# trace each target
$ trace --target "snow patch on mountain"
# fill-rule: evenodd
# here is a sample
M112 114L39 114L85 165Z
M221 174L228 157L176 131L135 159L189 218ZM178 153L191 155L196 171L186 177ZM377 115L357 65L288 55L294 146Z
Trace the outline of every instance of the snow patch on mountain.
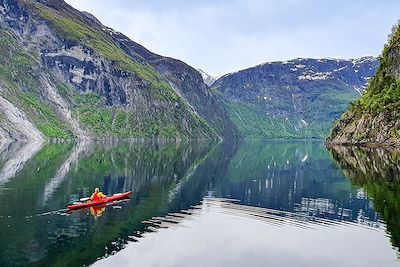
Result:
M322 72L312 73L313 72L303 75L301 75L297 78L300 80L325 80L329 78L330 78L330 76L331 72Z
M197 69L197 70L201 75L205 84L208 84L206 85L211 86L218 78L219 77L215 77L210 75L206 73L201 69Z

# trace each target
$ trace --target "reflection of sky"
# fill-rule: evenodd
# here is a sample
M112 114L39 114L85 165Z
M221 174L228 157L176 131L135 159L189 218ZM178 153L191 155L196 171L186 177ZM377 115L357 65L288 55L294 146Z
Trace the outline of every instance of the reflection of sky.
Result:
M324 266L328 267L343 266L383 266L387 267L398 266L396 254L391 248L390 240L385 234L384 229L377 229L351 224L340 223L327 225L308 222L293 223L290 219L283 219L278 224L271 220L265 220L250 218L242 215L240 211L234 212L223 206L206 204L202 205L202 211L191 217L182 221L179 227L159 229L157 233L148 233L138 242L129 244L126 248L115 255L98 262L93 266L259 266Z
M312 143L308 146L301 142L287 149L282 149L286 146L275 147L266 142L259 152L265 155L262 159L246 159L246 152L256 149L252 144L245 145L242 153L238 152L237 160L233 159L228 172L228 177L221 179L221 186L217 185L217 196L238 199L242 204L296 212L322 218L359 222L376 227L380 225L378 215L373 209L372 202L361 188L352 187L351 182L342 175L332 163L331 159L327 155L325 148L318 147L319 143ZM318 155L322 151L322 156Z
M233 253L234 264L258 265L267 257L275 257L271 263L283 264L281 258L286 257L289 265L295 260L316 265L322 257L332 261L327 251L331 250L333 255L342 252L342 248L334 249L329 242L336 243L340 246L357 246L368 254L370 250L369 243L376 243L382 260L391 260L391 250L385 242L389 239L385 236L390 234L395 247L397 221L390 220L381 221L369 198L370 190L352 187L350 182L336 169L321 142L276 142L258 143L242 145L231 151L209 144L166 144L158 146L139 144L133 144L128 148L118 145L80 146L50 144L26 162L22 162L23 170L10 179L0 193L3 202L0 223L3 227L0 260L7 261L2 267L26 258L41 258L49 264L56 260L53 253L78 255L81 260L75 260L73 265L82 265L121 249L126 246L126 240L138 241L136 245L128 243L127 252L117 253L124 256L132 250L135 257L143 253L143 259L122 258L118 261L137 263L163 261L161 257L171 257L166 260L170 265L193 261L203 254L210 258L206 263L231 264L224 254ZM67 216L46 212L64 206L68 201L89 195L96 184L107 194L129 190L135 190L131 200L108 208L99 221L95 222L87 211L77 212ZM225 205L207 201L202 212L196 210L192 216L181 210L193 211L192 205L197 205L206 194L211 198L227 197L238 200ZM28 201L18 209L13 208L21 201L14 195L23 195ZM12 154L0 155L1 166L10 166L2 163L12 158ZM18 246L30 246L35 242L35 249L15 250ZM90 247L95 243L99 245L87 250L80 250L80 246ZM337 266L344 263L345 256L339 256ZM42 216L31 216L39 208ZM155 234L146 234L150 231L159 231L160 238ZM168 239L182 244L168 245ZM1 255L9 255L10 251L16 251L11 258ZM354 255L358 257L365 257L358 250ZM315 250L306 251L302 248L312 248L314 242ZM15 148L18 156L23 150ZM397 204L396 199L387 204ZM395 218L396 210L390 210ZM236 238L244 244L235 243ZM167 246L164 251L160 251L162 246ZM50 200L43 204L48 195ZM351 227L355 233L348 233ZM388 229L385 234L386 221Z

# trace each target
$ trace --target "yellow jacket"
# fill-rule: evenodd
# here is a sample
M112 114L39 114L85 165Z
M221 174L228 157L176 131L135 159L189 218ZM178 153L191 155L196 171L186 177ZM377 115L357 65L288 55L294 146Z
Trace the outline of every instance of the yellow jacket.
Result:
M92 201L96 201L106 197L106 195L101 192L96 193L95 191L91 196L90 198Z

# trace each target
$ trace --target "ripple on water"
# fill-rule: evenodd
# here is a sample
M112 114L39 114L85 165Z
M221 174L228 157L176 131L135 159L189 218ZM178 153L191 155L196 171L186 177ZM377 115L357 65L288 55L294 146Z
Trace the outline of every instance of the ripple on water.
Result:
M332 220L319 217L300 212L293 212L243 205L238 200L209 197L205 197L201 203L181 212L168 213L164 216L155 216L143 222L150 229L139 237L132 236L125 248L114 255L108 253L107 257L95 263L95 266L121 265L126 266L151 266L157 263L163 262L163 266L187 266L187 260L198 258L200 262L190 262L190 266L258 266L262 262L268 263L274 266L319 266L323 263L327 266L374 266L383 261L385 266L398 266L396 252L387 248L390 244L389 238L385 234L385 227L382 223L377 227L351 221Z

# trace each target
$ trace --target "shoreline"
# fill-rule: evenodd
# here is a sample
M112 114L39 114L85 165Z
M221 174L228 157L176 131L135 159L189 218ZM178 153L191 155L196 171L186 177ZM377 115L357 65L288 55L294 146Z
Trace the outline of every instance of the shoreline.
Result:
M361 143L347 142L336 142L326 141L325 144L326 147L340 146L353 147L357 147L376 148L395 148L400 149L400 141L398 142L365 142Z

